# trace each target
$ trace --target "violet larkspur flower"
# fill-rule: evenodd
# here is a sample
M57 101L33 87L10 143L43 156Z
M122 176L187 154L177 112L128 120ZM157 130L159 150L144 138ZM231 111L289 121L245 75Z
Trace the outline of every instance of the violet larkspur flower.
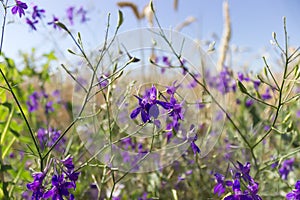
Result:
M143 123L149 122L151 117L157 118L159 114L159 110L156 104L160 105L161 106L166 109L169 108L168 103L157 100L157 90L155 86L153 85L150 90L147 90L146 93L143 98L141 98L135 95L135 96L139 101L139 106L132 111L130 115L131 119L135 119L141 112L141 116Z
M46 147L44 146L50 147L54 144L59 137L62 131L51 128L48 129L50 130L47 130L43 128L39 128L37 132L37 137L40 144L42 150ZM62 138L59 143L55 146L55 149L60 152L62 152L64 148L65 139L63 138Z
M53 20L52 21L47 23L49 25L53 25L53 27L55 30L58 26L56 24L59 20L57 17L53 16Z
M33 21L28 18L26 18L26 23L32 28L30 29L37 30L35 26L35 24L39 23L38 22L38 20L35 20Z
M48 101L45 106L45 110L46 114L49 114L50 112L54 112L53 103L52 101Z
M89 20L86 16L87 12L82 6L81 6L79 10L78 10L76 14L81 15L81 21L80 19L81 23L83 23Z
M177 81L174 81L172 84L172 86L168 86L165 88L167 88L166 92L170 95L174 95L175 94L178 87L180 87L180 84L176 86L175 85Z
M295 159L293 158L286 160L282 163L280 170L279 168L279 172L281 176L281 177L283 180L287 180L287 179L289 172L293 170L293 166Z
M184 111L182 107L182 104L184 103L177 103L177 100L172 96L171 95L170 101L166 106L167 110L168 108L169 116L173 118L173 127L177 127L179 123L178 121L180 120L184 120L184 114L183 116Z
M38 7L36 4L33 8L32 19L40 18L40 19L45 15L42 15L46 12L45 11L44 9L38 9Z
M225 197L224 200L261 200L262 198L257 194L258 192L258 188L259 184L256 182L254 180L250 175L250 169L251 165L248 161L244 165L237 161L238 165L236 168L237 171L234 175L233 181L225 181L225 177L223 175L219 174L215 174L216 180L217 180L217 184L214 189L214 194L218 193L218 197L219 196L224 193L225 193L226 187L224 186L231 186L232 188L233 194ZM243 185L247 185L247 190L246 188L243 192L241 189L241 181L243 181Z
M225 193L226 187L227 186L231 186L232 184L232 182L230 181L225 181L225 179L224 175L217 173L214 174L214 175L217 182L217 183L214 188L214 194L216 194L217 193L219 197L223 194Z
M257 92L259 85L260 87L261 82L258 80L254 80L252 81L255 89Z
M45 173L39 172L37 173L35 173L31 176L33 176L34 180L33 182L27 184L27 188L33 192L32 195L32 199L41 199L43 197L44 193L43 181L45 177Z
M29 100L26 102L29 112L32 112L38 109L39 105L38 100L39 100L39 96L37 92L33 92L29 97Z
M295 185L295 190L293 190L293 191L286 194L286 199L289 200L299 200L300 198L300 180L298 180Z
M300 111L299 109L296 113L296 117L299 118L300 118Z
M245 103L246 108L247 107L251 107L254 103L253 99L247 99Z
M74 199L74 197L71 193L70 195L69 189L75 189L75 185L73 182L69 182L65 180L65 178L63 174L60 175L54 175L52 178L52 188L43 195L43 198L48 198L53 197L51 198L57 200L55 199L61 200L65 198L63 197L67 197L70 199Z
M195 142L198 138L197 135L195 135L190 145L191 145L192 150L193 150L195 156L197 153L200 153L200 149L195 143Z
M73 25L74 10L76 8L72 6L70 7L66 10L67 16L67 17L69 20L71 25Z
M72 181L74 185L74 190L76 187L76 182L78 179L80 172L78 172L74 171L75 167L73 163L73 159L72 157L69 157L65 158L65 159L61 161L67 170L65 173L68 178Z
M249 162L246 162L245 165L243 165L238 161L237 160L238 166L238 168L242 175L242 177L245 181L249 182L253 180L249 173L250 173L250 169L251 165Z
M268 100L272 98L272 97L270 93L270 89L268 89L270 88L266 89L265 93L261 95L261 98L264 100Z
M12 7L12 14L14 14L14 15L18 13L19 13L19 16L22 17L22 15L25 15L24 9L25 11L28 7L27 4L22 2L18 0L16 0L16 5Z

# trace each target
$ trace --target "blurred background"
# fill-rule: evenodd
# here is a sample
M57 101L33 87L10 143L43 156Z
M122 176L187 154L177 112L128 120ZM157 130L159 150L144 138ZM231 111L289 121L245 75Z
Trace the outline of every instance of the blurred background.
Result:
M50 1L38 1L33 3L28 1L24 1L31 7L36 4L40 8L45 9L45 17L42 22L37 25L37 31L31 29L26 23L25 17L20 18L16 16L9 15L7 28L5 33L4 52L7 56L17 59L20 51L27 52L34 48L42 52L46 52L50 50L56 50L60 56L68 60L67 49L73 47L74 45L70 38L66 38L66 34L62 31L56 30L51 26L47 25L54 15L61 21L67 25L73 33L81 32L83 40L86 50L94 50L101 45L104 39L108 13L111 13L111 20L110 24L112 32L117 23L118 9L121 9L124 15L124 23L120 31L121 32L143 27L149 27L148 21L144 18L138 20L131 7L126 6L122 7L118 6L119 1L115 0L106 1L102 0L77 0L71 1L54 0ZM298 0L267 0L263 1L257 0L248 1L228 0L231 25L230 50L234 56L231 63L232 67L239 66L243 66L259 68L263 63L261 58L263 54L267 59L271 55L278 54L273 46L270 42L272 38L272 31L276 32L279 42L283 42L283 16L287 16L287 25L291 46L295 46L300 43L300 28L299 24L300 12L299 13L300 3ZM176 30L184 22L189 22L189 26L181 27L180 31L190 37L199 40L204 44L208 44L213 41L215 41L216 50L220 45L224 27L223 7L222 7L223 1L199 0L153 0L155 8L162 27ZM78 10L82 6L86 11L87 22L81 23L79 18L74 20L73 26L68 22L66 11L71 6ZM149 2L149 0L134 0L127 2L135 5L139 13L143 13L143 9ZM26 12L31 12L29 8Z

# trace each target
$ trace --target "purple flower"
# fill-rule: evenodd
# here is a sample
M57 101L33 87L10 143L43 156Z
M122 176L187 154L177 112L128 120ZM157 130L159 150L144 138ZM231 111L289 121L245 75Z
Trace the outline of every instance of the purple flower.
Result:
M30 29L37 30L35 26L36 23L37 25L38 21L38 20L31 21L29 18L26 18L26 23L32 28Z
M54 144L59 137L61 133L61 131L60 130L56 130L52 128L49 128L49 130L43 129L45 128L39 128L37 132L37 137L41 146L42 151L45 147L45 146L50 147ZM65 141L65 140L66 139L62 138L59 143L55 146L55 149L60 152L62 152L64 147Z
M255 102L251 99L247 99L245 103L246 108L247 107L251 107L254 103Z
M155 86L153 85L150 90L147 90L146 93L143 98L141 98L135 95L139 102L139 106L132 111L130 115L131 119L135 119L141 112L141 118L143 122L143 123L150 122L150 118L153 117L156 119L157 118L159 114L159 110L156 104L157 104L161 106L166 109L166 107L167 109L169 104L166 102L164 102L157 100L157 90Z
M35 173L31 176L33 176L34 180L33 182L27 184L27 189L32 191L33 192L32 195L32 199L39 199L43 197L44 193L43 181L45 177L45 173L39 172L37 173Z
M299 109L296 113L296 117L299 118L300 118L300 111Z
M89 20L86 16L87 12L82 6L81 6L79 10L78 9L77 14L80 14L81 16L81 23L83 23Z
M289 200L299 200L300 198L300 180L298 180L295 185L295 190L293 190L293 191L286 194L286 199Z
M270 88L266 89L265 93L261 95L262 99L265 100L271 99L272 97L270 93L270 89L268 89Z
M125 137L122 141L121 139L122 144L126 146L123 148L128 149L129 147L130 146L133 150L135 147L135 145L132 141L130 137L126 138Z
M167 105L169 116L173 118L173 127L177 127L179 123L179 122L177 121L185 119L184 118L184 114L183 116L184 111L182 107L182 103L178 104L176 99L173 97L171 97L170 100L169 104Z
M238 72L237 75L238 75L238 79L239 81L243 81L244 79L244 74L240 72Z
M24 9L25 11L28 7L27 4L22 2L18 0L16 0L16 5L12 7L12 14L14 14L14 15L18 13L19 13L19 16L22 17L22 15L25 15Z
M177 81L174 81L172 84L172 86L169 86L167 87L167 91L166 92L170 95L174 95L175 94L178 87L180 87L180 84L176 86L175 85Z
M189 83L188 88L194 88L198 85L197 80L198 77L199 79L200 75L201 74L194 74L193 80Z
M217 182L217 183L214 188L214 194L216 194L217 193L219 197L223 194L225 193L226 187L227 186L231 186L232 184L232 182L230 181L225 181L225 177L222 174L216 173L214 175Z
M72 157L69 157L65 158L65 159L61 161L67 170L67 172L65 172L66 175L69 179L70 180L74 183L74 187L76 187L76 182L78 179L80 172L78 172L74 171L75 166L74 166L73 162L73 158Z
M48 101L45 106L45 110L46 114L49 114L50 112L54 112L53 103L52 101Z
M46 192L43 196L43 198L48 198L53 197L51 198L57 200L55 199L61 200L65 198L63 197L67 197L71 199L74 199L74 196L70 194L69 189L75 189L75 184L72 182L66 181L64 175L62 174L60 175L54 175L52 178L52 188Z
M71 25L73 25L74 10L76 8L72 6L70 7L66 10L67 16L67 17L69 20Z
M40 18L40 19L45 16L42 14L46 12L45 11L44 9L38 9L38 6L35 5L33 8L32 19Z
M29 99L26 103L28 107L29 112L32 112L38 109L39 103L38 104L39 96L37 92L33 92L29 97Z
M259 85L260 87L261 82L258 80L254 80L252 81L255 89L257 92Z
M200 149L195 143L195 142L198 138L197 135L195 135L190 145L191 145L192 150L193 150L195 156L197 153L200 153Z
M168 66L171 66L171 63L168 57L167 56L163 56L162 59L163 63Z
M288 177L289 172L293 170L293 166L295 159L293 158L286 160L282 163L280 170L279 168L279 172L281 176L281 177L283 180L287 180L287 175Z
M109 74L104 74L106 75L101 75L98 80L100 88L101 89L107 87L109 83L109 81L107 77L109 77Z
M58 26L57 27L56 22L60 21L59 20L57 17L53 16L53 20L52 21L47 23L49 25L53 25L53 27L55 30Z
M251 165L249 162L246 162L245 165L243 165L238 161L237 160L238 165L238 169L241 173L242 174L242 178L247 182L249 182L253 181L253 180L249 173L250 173L250 169Z
M203 109L205 106L206 105L202 102L198 101L197 100L196 105L198 109Z
M73 171L75 167L73 163L73 161L72 157L69 157L65 158L65 159L61 161L65 167L66 167L68 171Z

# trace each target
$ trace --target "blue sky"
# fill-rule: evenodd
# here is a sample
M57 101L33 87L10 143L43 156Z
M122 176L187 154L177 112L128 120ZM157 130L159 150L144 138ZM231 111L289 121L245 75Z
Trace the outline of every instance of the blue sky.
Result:
M246 59L256 58L255 55L260 55L265 47L269 51L273 51L270 42L272 31L276 32L280 41L282 41L283 28L282 17L287 16L287 23L292 45L300 45L300 26L299 22L300 16L300 1L296 0L253 0L249 1L233 0L229 0L230 11L232 23L232 37L231 44L235 45L243 49L248 49ZM166 28L173 28L187 17L192 16L196 17L197 21L181 31L192 38L203 40L212 40L214 34L221 38L223 25L222 8L222 0L179 0L179 6L177 12L173 8L173 0L153 0L161 25ZM44 20L44 24L51 20L53 13L68 25L66 18L65 10L69 6L74 6L78 8L82 5L89 11L88 16L90 19L87 24L81 24L77 21L74 26L70 27L74 33L80 31L86 46L92 50L100 45L103 41L105 32L107 13L111 12L111 27L115 26L117 18L117 0L75 0L71 1L61 0L52 0L50 1L37 1L36 4L40 7L46 9L46 17ZM7 24L5 36L4 51L8 56L17 57L19 49L28 53L33 46L41 51L45 51L56 48L65 53L67 48L74 46L68 38L60 31L55 31L51 27L47 26L38 25L38 31L31 30L25 23L25 18L20 19L17 17L9 16L9 21L14 23ZM122 9L124 16L124 23L121 29L121 32L147 26L146 20L138 21L129 8ZM140 10L150 1L147 0L132 0L138 5ZM30 1L25 1L29 5L34 4Z

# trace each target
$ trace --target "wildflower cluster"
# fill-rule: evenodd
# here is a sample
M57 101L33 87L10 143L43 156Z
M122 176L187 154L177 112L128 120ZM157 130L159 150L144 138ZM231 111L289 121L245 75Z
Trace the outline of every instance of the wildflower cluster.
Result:
M52 198L53 199L64 199L65 197L69 199L75 199L73 194L70 192L76 190L76 183L78 179L80 172L73 171L75 168L72 157L68 157L63 160L58 161L53 164L53 174L51 180L51 185L47 183L49 183L48 178L51 170L50 165L42 172L33 173L32 177L34 178L33 182L27 184L28 191L32 191L32 199L36 199L36 200Z
M286 194L286 199L289 200L299 200L300 198L300 180L298 180L295 185L295 190L293 190L293 191Z
M215 178L217 182L217 184L214 188L214 193L219 195L220 196L225 193L226 189L226 187L231 187L234 194L225 197L224 200L238 200L242 199L247 200L261 200L262 198L257 194L258 192L258 188L259 184L251 177L250 172L250 168L251 166L249 162L246 162L245 165L244 165L237 161L238 166L236 167L235 172L233 175L233 180L225 180L225 178L222 174L216 173L215 174ZM247 187L243 191L241 188L241 183Z
M48 130L44 128L39 128L37 132L37 137L40 144L41 150L44 150L46 146L47 147L50 147L55 144L56 140L57 141L61 134L61 131L53 128L49 128ZM65 148L64 149L66 141L63 137L55 147L56 150L60 152L63 152Z
M31 13L30 16L26 17L26 24L28 24L31 29L36 31L37 29L36 25L44 18L46 17L45 14L46 13L45 9L40 9L37 5L33 5ZM87 17L87 10L82 6L77 10L75 12L75 8L76 7L72 6L66 10L66 17L69 21L72 26L74 23L73 19L76 16L80 17L80 22L83 23L87 22L89 20ZM11 11L13 15L19 14L19 17L25 16L25 10L29 9L28 8L28 5L21 1L17 0L14 2L16 2L15 6L12 7ZM58 22L59 18L54 15L52 21L51 21L46 24L51 25L52 25L55 30L57 27L56 22Z
M38 109L42 109L47 115L53 112L54 112L54 104L58 104L58 105L62 103L60 97L59 91L57 90L55 90L52 94L53 98L54 96L55 101L51 100L49 94L48 95L45 91L39 92L35 91L31 94L30 94L28 99L26 102L28 110L31 113L37 111Z
M159 117L160 113L166 113L168 117L167 116L166 123L166 129L165 127L167 141L169 142L172 137L174 132L178 132L181 127L181 123L184 119L184 110L183 106L184 102L180 102L175 98L176 90L180 85L175 86L176 81L170 86L166 87L166 93L170 96L169 100L161 93L160 93L164 100L158 100L157 95L158 91L154 85L149 89L145 93L143 97L135 96L139 102L139 106L132 111L130 115L131 119L135 119L140 113L141 119L143 123L152 123L160 128L161 126L161 122ZM195 135L190 142L191 147L195 155L201 151L195 142L197 139L197 135ZM159 110L159 107L163 108L163 112ZM193 127L190 128L193 129Z

